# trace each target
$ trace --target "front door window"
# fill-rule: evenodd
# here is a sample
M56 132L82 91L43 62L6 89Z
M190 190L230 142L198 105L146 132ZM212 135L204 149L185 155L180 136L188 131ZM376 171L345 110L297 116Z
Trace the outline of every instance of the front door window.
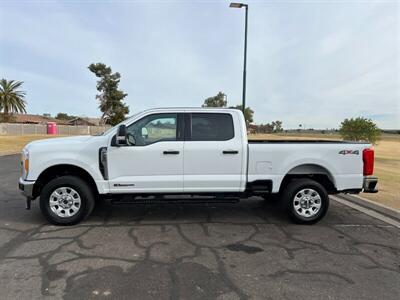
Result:
M127 127L128 137L133 135L135 146L144 146L152 144L159 142L172 141L177 141L177 114L153 114L155 115L150 115L143 118Z

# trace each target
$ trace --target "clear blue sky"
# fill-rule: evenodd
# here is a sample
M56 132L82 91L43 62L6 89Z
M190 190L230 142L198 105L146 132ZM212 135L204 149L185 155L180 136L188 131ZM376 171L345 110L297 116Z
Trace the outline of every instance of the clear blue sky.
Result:
M120 87L129 94L126 99L132 114L145 108L172 106L200 106L205 98L223 90L228 96L229 106L241 103L243 54L244 10L229 8L229 1L9 1L2 0L0 6L0 77L24 81L29 113L50 113L65 112L76 115L99 116L95 94L96 77L86 68L91 62L103 62L122 74ZM398 2L346 1L249 1L248 77L247 102L255 111L256 123L283 120L284 127L297 127L300 122L307 127L322 128L337 127L344 118L360 116L371 117L381 128L400 128L400 8Z

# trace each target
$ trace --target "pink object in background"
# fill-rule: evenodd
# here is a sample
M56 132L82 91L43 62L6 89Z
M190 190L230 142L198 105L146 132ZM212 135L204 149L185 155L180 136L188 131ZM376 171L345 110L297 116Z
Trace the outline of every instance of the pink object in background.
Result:
M57 124L54 122L47 122L47 134L52 135L56 135L57 133Z

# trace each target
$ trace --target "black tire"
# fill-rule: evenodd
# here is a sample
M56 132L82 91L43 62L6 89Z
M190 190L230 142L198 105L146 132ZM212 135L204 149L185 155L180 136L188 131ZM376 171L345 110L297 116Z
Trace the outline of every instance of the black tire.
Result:
M40 195L40 208L42 213L45 217L51 224L58 225L73 225L78 223L90 215L94 208L95 202L94 196L92 190L86 182L80 178L75 176L68 176L70 175L56 178L47 183L43 188ZM79 195L80 199L80 206L76 213L69 217L62 217L57 215L50 207L50 198L52 194L56 190L62 187L71 188Z
M292 221L298 224L313 224L324 218L329 206L329 197L327 191L322 185L315 181L310 179L295 179L288 183L288 184L283 191L282 196L283 203ZM303 197L311 197L316 202L311 204L306 199L303 205L301 201L308 198ZM315 207L320 203L319 210ZM315 193L318 194L319 198L315 195ZM306 215L308 211L309 216ZM307 196L309 192L310 196ZM304 205L304 208L300 206Z

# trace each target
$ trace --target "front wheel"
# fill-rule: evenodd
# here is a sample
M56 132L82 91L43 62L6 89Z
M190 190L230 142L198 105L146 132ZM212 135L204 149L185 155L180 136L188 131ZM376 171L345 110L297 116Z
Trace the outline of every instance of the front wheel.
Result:
M290 217L295 223L304 224L314 224L324 217L329 207L329 197L327 191L322 185L315 181L310 179L295 179L289 183L283 193L283 200L286 206L286 209Z
M78 223L89 215L92 211L94 207L94 199L92 191L86 182L79 178L74 176L63 176L54 179L47 183L41 191L40 200L40 208L43 214L50 223L57 225L73 225Z

